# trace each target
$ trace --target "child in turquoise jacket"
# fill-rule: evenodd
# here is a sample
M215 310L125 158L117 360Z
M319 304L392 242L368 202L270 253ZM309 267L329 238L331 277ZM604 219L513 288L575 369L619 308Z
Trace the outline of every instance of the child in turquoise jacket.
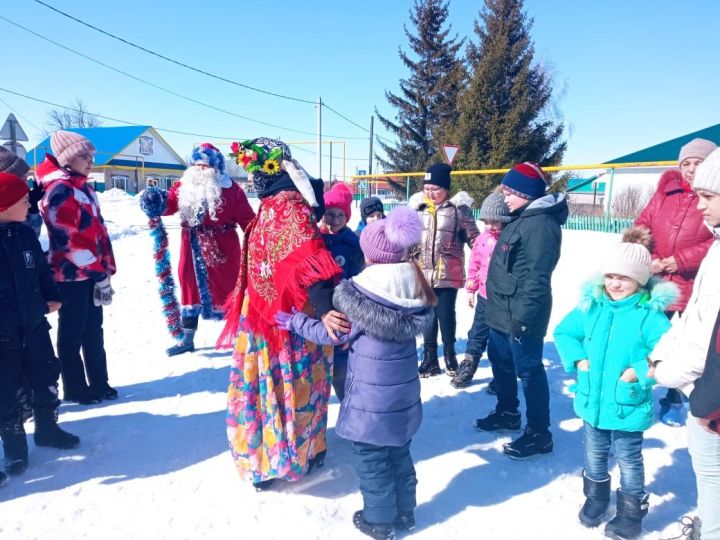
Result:
M585 501L579 516L584 525L592 527L599 525L610 501L610 477L608 473L608 461L611 443L615 444L614 453L620 469L621 487L617 492L617 514L605 527L606 535L615 538L633 538L640 534L642 518L647 514L648 496L644 490L644 472L642 452L643 433L653 422L652 378L648 377L647 357L670 324L663 312L678 298L677 288L671 283L660 280L651 280L650 236L645 229L630 229L605 258L602 269L603 276L585 286L579 305L563 319L554 331L555 343L567 373L576 373L577 381L573 410L584 420L585 442L585 469L583 474Z

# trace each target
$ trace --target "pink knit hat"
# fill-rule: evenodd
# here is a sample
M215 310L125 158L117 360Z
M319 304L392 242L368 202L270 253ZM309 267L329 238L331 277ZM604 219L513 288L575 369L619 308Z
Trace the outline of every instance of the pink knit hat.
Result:
M332 208L337 208L344 212L348 221L351 216L351 205L353 197L353 193L348 186L341 182L337 182L330 190L324 194L324 203L326 211Z
M390 264L405 261L408 248L421 241L423 228L422 222L416 211L406 207L397 207L388 214L387 218L370 223L363 230L360 237L360 246L367 260L373 263L383 263Z
M83 154L94 154L95 148L93 144L86 138L79 134L68 131L61 130L52 133L50 142L52 151L58 162L62 166L66 166L76 158Z
M681 147L678 160L679 164L687 159L696 158L703 160L707 158L709 154L713 152L718 147L715 143L711 141L699 138L696 138Z

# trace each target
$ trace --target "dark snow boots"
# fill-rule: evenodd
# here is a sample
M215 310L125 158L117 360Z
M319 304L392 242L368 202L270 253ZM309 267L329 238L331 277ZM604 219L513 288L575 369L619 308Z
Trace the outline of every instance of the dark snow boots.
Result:
M5 472L10 475L17 475L22 473L27 469L28 463L28 449L26 435L22 421L18 421L5 424L0 430L0 436L2 439L4 454L4 464Z
M427 378L441 374L442 371L439 365L437 351L437 345L424 344L423 359L419 367L418 371L420 378Z
M605 536L615 539L626 540L632 540L639 536L641 532L641 523L643 518L647 515L649 506L649 496L646 494L640 497L625 494L619 488L616 493L617 501L617 512L615 517L605 525Z
M464 388L470 385L477 370L481 357L480 355L467 355L467 357L461 362L457 371L450 384L455 388Z
M591 527L595 527L599 525L609 505L610 499L610 487L611 481L610 477L602 481L596 481L588 478L583 471L583 490L586 500L579 514L579 519L584 526Z
M358 530L364 534L376 540L394 540L396 537L394 528L392 524L375 524L365 521L362 510L354 512L353 519L353 523Z

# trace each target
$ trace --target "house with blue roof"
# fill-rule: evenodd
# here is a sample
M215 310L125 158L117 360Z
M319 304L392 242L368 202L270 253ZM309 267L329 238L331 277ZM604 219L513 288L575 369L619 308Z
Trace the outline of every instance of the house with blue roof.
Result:
M187 167L186 161L176 153L155 129L150 126L118 126L114 127L72 128L67 130L81 134L92 142L96 149L95 163L89 177L99 191L116 188L135 194L144 189L148 183L168 189ZM26 160L33 171L44 160L46 153L52 154L49 136L26 154Z

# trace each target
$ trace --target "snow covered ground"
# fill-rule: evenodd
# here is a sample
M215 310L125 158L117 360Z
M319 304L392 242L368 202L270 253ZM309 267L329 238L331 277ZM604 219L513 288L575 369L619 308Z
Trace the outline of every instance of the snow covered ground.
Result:
M197 352L170 359L163 352L170 343L161 313L146 221L134 198L115 190L101 195L103 212L113 239L119 271L112 283L117 293L105 314L105 334L111 384L119 390L121 399L91 407L62 404L61 425L82 438L81 447L69 452L35 447L30 440L30 468L0 491L0 538L201 538L274 539L363 538L351 525L351 514L362 506L351 462L350 444L333 433L339 406L334 396L330 405L327 465L297 484L282 483L261 494L238 479L228 450L224 425L225 401L230 353L212 349L222 323L202 321L196 340ZM419 479L416 538L588 539L603 538L602 529L588 530L578 524L576 516L583 500L580 473L583 461L581 423L574 415L567 389L572 380L563 372L550 336L544 350L550 383L555 453L521 463L504 457L500 450L510 437L479 433L472 428L473 419L492 410L495 400L483 391L491 375L485 359L471 388L455 391L445 375L422 382L425 419L412 447ZM651 508L644 524L647 539L667 538L679 534L678 518L694 511L696 495L684 430L656 424L646 434L645 454L647 490L651 493ZM609 234L565 231L562 259L554 276L555 305L551 327L574 305L581 282L596 272L606 247L618 238ZM462 352L472 316L463 291L458 296L458 348ZM178 222L169 218L167 223L177 264ZM618 474L615 468L612 488L617 487Z

